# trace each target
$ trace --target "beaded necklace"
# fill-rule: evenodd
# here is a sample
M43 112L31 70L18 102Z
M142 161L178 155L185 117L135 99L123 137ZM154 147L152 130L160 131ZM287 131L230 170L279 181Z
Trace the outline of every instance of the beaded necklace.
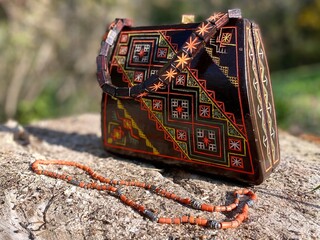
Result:
M233 204L216 206L200 202L194 199L181 197L155 185L144 183L146 182L131 181L108 179L96 173L88 166L75 162L60 160L37 160L32 163L31 168L36 174L43 175L53 178L60 179L79 187L86 189L95 189L99 191L104 191L117 196L125 204L129 206L138 212L143 216L155 222L163 224L185 224L187 223L215 229L237 228L244 220L248 218L248 210L257 198L256 194L250 190L246 189L235 190L233 194L234 198ZM149 191L161 196L198 210L210 212L230 212L238 207L240 203L240 197L245 195L249 198L244 203L240 213L231 221L225 221L221 222L204 218L185 215L181 217L174 217L170 218L166 217L159 217L151 210L127 197L121 190L120 186L131 186L141 188ZM59 174L55 172L40 169L38 165L50 165L50 164L76 167L84 171L93 179L100 182L101 184L94 182L89 183L76 180L71 176L64 174Z

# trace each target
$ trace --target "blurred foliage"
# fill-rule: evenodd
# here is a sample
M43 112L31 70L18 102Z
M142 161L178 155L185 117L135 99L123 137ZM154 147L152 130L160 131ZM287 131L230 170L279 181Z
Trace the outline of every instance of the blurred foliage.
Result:
M316 65L308 66L304 66L288 70L280 71L272 74L273 91L277 114L278 125L282 128L288 129L295 134L300 134L304 132L320 135L320 130L319 126L320 120L320 93L319 95L320 87L320 65Z
M268 56L271 72L281 72L273 74L275 81L274 87L280 125L286 129L296 125L303 130L317 129L318 114L315 118L304 118L305 114L295 114L295 109L308 110L303 109L304 104L311 105L315 110L319 108L315 90L319 83L319 72L316 67L308 70L314 72L307 76L300 70L291 70L287 73L284 69L289 69L303 65L320 63L320 50L318 46L320 38L320 0L309 0L305 1L295 0L245 0L241 1L233 0L134 0L95 0L87 1L65 0L0 0L0 122L11 117L25 123L37 119L71 114L90 111L100 112L100 90L95 79L95 58L99 47L99 43L107 24L117 17L126 17L134 19L135 25L142 25L172 23L179 22L181 14L186 13L196 14L198 20L204 19L215 11L223 11L229 8L242 8L243 16L255 20L261 27ZM300 96L295 100L291 97L295 94Z

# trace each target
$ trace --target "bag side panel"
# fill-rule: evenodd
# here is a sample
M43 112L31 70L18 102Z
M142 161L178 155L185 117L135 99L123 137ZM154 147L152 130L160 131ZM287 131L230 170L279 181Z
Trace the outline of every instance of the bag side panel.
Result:
M256 55L257 61L259 66L260 78L262 82L262 87L264 96L266 116L267 116L267 125L270 137L271 149L273 168L279 164L280 158L280 150L278 132L275 107L274 102L272 87L272 83L266 53L262 39L261 32L257 24L253 23L252 28L253 35L256 48Z
M267 177L278 163L279 163L280 155L278 136L275 111L273 99L271 83L268 65L259 27L255 24L247 20L246 34L247 40L246 55L248 82L248 96L251 112L251 116L257 144L259 157L261 162L262 170Z

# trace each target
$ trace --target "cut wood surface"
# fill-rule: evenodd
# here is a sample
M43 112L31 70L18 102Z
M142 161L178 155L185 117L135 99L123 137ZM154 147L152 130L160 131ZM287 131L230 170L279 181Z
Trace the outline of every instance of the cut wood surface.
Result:
M101 144L100 117L96 114L84 114L84 115L41 121L25 127L17 127L14 120L0 126L0 179L1 183L0 200L0 240L23 239L57 239L61 240L98 239L320 239L320 190L311 192L313 188L320 184L320 145L303 140L280 131L281 163L271 176L261 185L248 187L258 194L258 201L249 211L249 218L238 229L214 230L193 225L163 225L152 222L122 203L119 199L104 192L83 189L59 180L37 175L30 168L31 163L37 159L61 159L80 162L87 165L106 177L118 179L143 181L161 186L182 196L194 198L212 204L229 204L232 200L232 193L235 189L245 187L238 183L229 181L216 177L205 176L181 169L158 167L149 162L142 162L113 156L104 151ZM158 212L162 216L180 216L188 214L219 220L224 220L234 217L234 214L204 213L186 207L146 191L124 188L123 190L135 200ZM89 177L79 170L69 167L46 166L45 168L67 173L79 179L90 181Z

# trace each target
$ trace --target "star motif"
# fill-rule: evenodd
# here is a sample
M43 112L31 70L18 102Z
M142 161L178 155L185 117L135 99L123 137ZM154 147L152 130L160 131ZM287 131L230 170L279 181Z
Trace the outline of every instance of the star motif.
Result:
M200 116L203 117L208 117L206 118L210 117L210 108L207 106L200 105Z
M204 22L200 25L202 26L199 26L197 31L196 32L200 35L204 36L204 35L210 31L208 30L212 28L209 23L205 24Z
M158 49L158 53L157 57L161 58L165 58L167 54L167 51L169 51L165 48L160 48Z
M183 112L183 108L179 105L176 109L176 111L179 113L177 114L181 114Z
M136 54L140 57L138 58L143 58L146 54L145 50L143 48Z
M230 144L229 142L230 146L230 148L234 150L241 150L240 143L240 141L238 140L230 140Z
M182 130L177 130L177 139L180 140L187 140L186 132Z
M196 46L201 42L197 41L198 39L196 38L192 40L192 38L190 38L188 43L187 41L186 44L184 47L184 49L185 49L191 53L192 53L192 51L196 49Z
M150 88L150 90L155 91L156 91L162 87L164 86L163 82L159 81L158 83L154 83Z
M221 42L225 44L226 44L230 43L232 38L232 34L230 33L224 33L222 36Z
M143 73L137 73L135 76L135 77L134 81L138 82L142 82L143 78Z
M167 73L162 75L165 77L165 80L168 80L170 83L174 77L175 79L176 74L177 74L176 70L175 70L172 68L171 68L165 72Z
M149 94L147 92L144 92L140 93L138 96L137 94L137 98L139 98L147 96Z
M209 16L208 21L213 21L214 22L218 20L218 19L222 17L223 13L219 12L220 13L214 13L210 18Z
M120 126L118 127L113 129L111 136L114 141L119 140L123 137L124 132L122 130Z
M189 60L192 59L188 57L187 54L183 53L182 54L181 56L177 56L177 58L178 58L175 62L179 63L176 65L177 69L180 65L183 70L186 64L187 65Z
M186 79L185 75L178 75L176 79L176 85L185 85L185 77Z
M232 157L231 160L231 165L235 167L243 168L243 162L241 158L237 157Z
M163 101L154 99L153 102L153 109L156 110L162 110L162 102Z
M208 146L211 141L210 141L208 137L205 136L203 139L203 141L206 147Z

